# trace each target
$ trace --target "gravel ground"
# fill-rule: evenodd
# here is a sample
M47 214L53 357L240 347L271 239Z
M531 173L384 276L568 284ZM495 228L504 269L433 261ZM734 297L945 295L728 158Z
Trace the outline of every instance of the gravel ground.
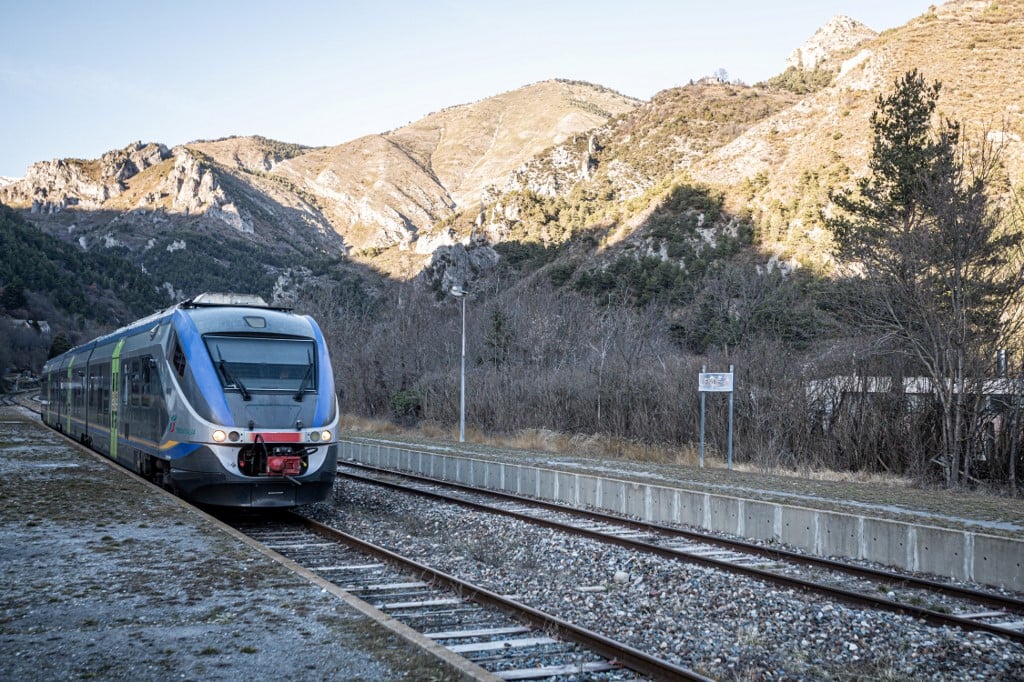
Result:
M434 659L316 586L220 530L199 515L84 454L12 409L0 409L0 573L3 577L0 604L0 680L98 679L103 680L236 680L240 679L333 680L458 680Z
M347 481L338 482L333 501L309 508L317 518L499 592L514 595L524 602L721 680L1024 680L1024 648L992 635L928 626L905 616L859 609L741 577L665 559L645 556L545 529L532 528L514 520L472 512Z

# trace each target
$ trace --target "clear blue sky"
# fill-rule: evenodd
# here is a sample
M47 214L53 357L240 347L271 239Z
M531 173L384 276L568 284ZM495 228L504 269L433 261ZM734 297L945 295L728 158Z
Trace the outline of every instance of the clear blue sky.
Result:
M731 78L753 83L782 72L785 58L832 16L845 13L878 31L898 26L928 10L929 0L720 0L716 2L681 0L414 0L410 1L224 0L128 1L0 0L0 176L21 177L31 162L68 157L93 158L138 139L173 145L194 140L253 134L310 145L331 145L405 125L443 107L474 101L551 77L587 80L644 100L661 90L725 69Z

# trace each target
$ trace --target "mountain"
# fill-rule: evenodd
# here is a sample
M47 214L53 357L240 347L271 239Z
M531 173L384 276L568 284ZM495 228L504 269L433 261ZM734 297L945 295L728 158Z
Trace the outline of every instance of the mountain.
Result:
M21 209L45 231L76 242L83 248L125 247L147 266L147 254L187 250L204 235L217 235L237 252L242 244L255 243L270 254L264 265L267 272L248 280L268 292L273 276L288 269L274 264L278 260L376 256L394 246L399 256L387 270L418 270L436 247L455 243L452 235L437 224L468 205L479 205L491 187L504 186L511 171L545 149L636 107L638 102L602 87L567 81L546 81L478 102L445 109L399 130L366 137L330 148L312 149L256 136L190 143L169 150L162 144L137 142L93 160L64 159L32 164L24 178L0 188L0 202ZM171 278L168 283L171 290L184 291L188 282Z
M633 109L640 103L605 88L567 81L545 81L471 104L450 107L397 130L300 155L283 163L274 171L316 198L341 236L352 250L377 252L392 246L428 255L438 247L454 244L454 236L439 224L459 211L481 208L495 190L505 186L511 173L546 149L607 122L613 117Z
M563 80L544 81L476 102L450 107L401 128L327 147L310 148L255 136L196 141L170 149L161 144L137 142L93 160L63 159L32 164L23 179L0 186L0 202L15 208L45 232L86 249L119 249L177 296L227 282L270 295L296 281L315 281L345 267L382 285L381 275L409 279L422 273L437 285L470 272L480 274L499 259L502 244L533 244L557 249L583 234L599 248L573 252L573 262L592 274L620 256L615 248L681 268L721 235L751 234L749 259L800 265L827 265L828 237L820 224L829 188L848 185L865 173L870 146L869 120L877 99L902 73L918 67L929 80L943 81L940 114L965 121L968 131L1003 143L1008 183L1020 185L1024 163L1019 85L1024 74L1019 38L1024 32L1024 2L954 0L881 35L848 17L833 18L792 54L780 76L754 86L708 79L663 91L643 103L597 85ZM457 263L461 274L445 275Z
M507 239L511 235L529 235L543 242L558 241L581 226L564 217L584 215L591 226L607 226L601 244L622 243L644 257L658 254L659 245L646 239L645 232L661 207L673 205L674 188L700 186L720 197L724 212L714 212L722 221L689 231L688 242L712 241L715 233L734 234L739 216L745 216L758 247L749 254L760 261L828 268L830 241L821 216L828 210L828 189L848 186L866 173L871 144L870 118L878 96L891 90L897 78L915 67L928 79L943 82L938 115L963 121L967 135L976 145L983 138L1001 145L1007 183L1019 188L1024 180L1024 113L1019 95L1024 63L1017 38L1024 33L1024 2L979 2L956 0L936 8L902 26L879 34L846 17L835 17L794 54L813 56L811 69L791 66L779 76L752 87L708 79L658 93L652 100L592 133L590 146L565 145L537 159L516 177L517 187L555 200L526 197L515 191L496 198L489 212L489 238ZM573 159L555 171L556 164L544 161L560 156ZM607 267L608 253L594 254L599 267ZM534 205L541 207L542 219L532 218ZM692 217L702 212L690 206Z

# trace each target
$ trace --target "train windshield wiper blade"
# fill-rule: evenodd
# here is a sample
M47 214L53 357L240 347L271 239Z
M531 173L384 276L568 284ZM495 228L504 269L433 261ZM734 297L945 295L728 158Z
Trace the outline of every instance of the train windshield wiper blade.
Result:
M294 396L294 400L301 402L308 383L310 383L312 378L313 365L312 358L308 356L309 363L304 376L298 390Z
M245 401L251 400L251 395L241 381L233 376L228 369L227 364L223 358L220 350L218 348L219 364L219 368L226 382L237 387Z

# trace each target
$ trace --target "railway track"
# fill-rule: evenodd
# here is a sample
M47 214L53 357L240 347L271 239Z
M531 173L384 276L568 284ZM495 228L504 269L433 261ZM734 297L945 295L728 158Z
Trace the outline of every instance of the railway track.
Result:
M869 616L816 600L798 600L717 571L713 553L725 551L720 538L708 536L701 568L683 568L678 553L668 554L671 563L656 557L641 558L621 540L651 540L650 525L610 516L614 520L580 519L578 510L559 508L534 513L541 517L560 517L571 510L576 526L608 529L621 536L614 550L552 530L541 530L513 518L534 508L534 499L508 499L497 505L491 495L467 489L459 496L491 498L488 515L453 513L451 504L437 505L414 496L379 494L371 483L348 486L341 481L333 501L303 510L358 534L381 521L384 533L367 533L383 544L459 575L472 575L499 595L461 581L446 583L451 576L415 563L391 573L392 553L358 554L365 550L341 550L324 539L334 531L313 522L277 516L274 525L241 523L270 547L383 610L397 621L405 622L461 655L511 679L534 679L540 673L560 679L708 679L675 663L693 666L703 674L727 678L792 675L806 679L829 679L856 667L866 674L941 675L986 675L991 679L1019 679L1024 667L1019 645L985 634L933 629L897 615ZM561 617L629 643L642 658L666 658L670 665L659 672L629 660L629 646L616 655L600 635L589 645L555 628ZM549 613L527 609L518 616L494 603L478 610L468 597L480 595L482 603L506 593ZM736 560L763 569L773 559L747 556ZM555 563L547 564L551 551L563 548L571 551ZM610 577L621 567L630 571L628 584ZM341 474L366 479L368 474L343 465ZM494 519L494 506L504 506L509 519ZM424 491L449 486L430 481L418 485ZM505 643L510 639L538 640L518 646ZM476 526L477 531L458 538L465 526ZM594 570L576 572L575 562ZM418 603L433 601L458 600L433 605ZM448 621L443 611L459 614ZM506 576L505 567L520 569Z
M1024 643L1024 601L1015 597L829 559L821 558L700 532L655 524L496 491L480 490L459 484L347 462L339 464L339 476L453 503L481 511L503 515L630 549L729 571L853 604L912 616L937 625L945 625L992 633L1018 643ZM945 600L931 608L920 604ZM810 569L814 579L803 577Z
M37 391L23 391L15 393L0 394L0 406L8 406L12 407L19 406L24 407L38 413L39 409L39 404L32 399L39 396Z
M698 673L660 659L486 589L437 570L294 512L270 519L247 516L224 519L242 533L335 584L501 678L508 680L558 679L632 680L637 679L676 680L709 680Z

